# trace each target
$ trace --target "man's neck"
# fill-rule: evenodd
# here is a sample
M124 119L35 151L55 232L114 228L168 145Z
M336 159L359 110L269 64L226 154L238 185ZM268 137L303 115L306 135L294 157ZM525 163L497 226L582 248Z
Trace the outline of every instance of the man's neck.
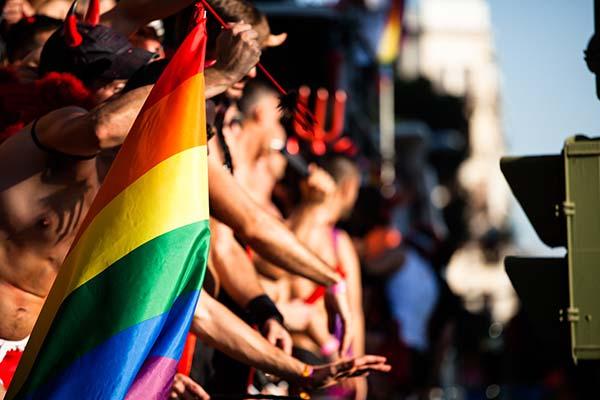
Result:
M311 225L321 227L335 225L335 214L331 208L324 204L320 203L301 203L293 214L295 218L302 219L303 221L310 222Z

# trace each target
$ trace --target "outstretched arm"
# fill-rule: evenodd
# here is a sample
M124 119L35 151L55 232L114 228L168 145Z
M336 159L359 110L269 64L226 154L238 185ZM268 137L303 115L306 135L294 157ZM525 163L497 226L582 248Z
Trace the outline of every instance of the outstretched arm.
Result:
M370 371L389 371L390 367L385 364L385 358L376 356L366 356L311 368L268 343L260 334L244 323L218 302L211 298L207 293L203 292L200 297L191 329L202 341L235 359L306 387L321 387L330 385L341 379L354 376L362 375Z
M117 96L89 111L76 107L66 107L52 112L41 118L36 127L38 137L45 146L68 154L85 156L92 155L105 148L109 148L122 144L151 90L152 85L147 85ZM218 95L240 79L257 63L260 56L260 50L256 41L256 33L248 24L234 24L231 29L223 31L217 39L218 59L216 67L205 70L205 97L209 98Z
M69 154L85 156L94 154L102 149L116 146L122 143L133 123L151 89L151 86L144 86L124 94L108 102L103 103L89 112L77 107L67 107L53 111L40 118L36 126L36 132L39 140L46 147Z
M270 343L283 349L287 354L291 354L292 346L292 340L289 334L282 325L283 321L278 318L281 314L275 315L275 310L271 310L270 314L265 314L263 306L256 310L256 302L267 295L261 285L254 267L245 251L235 238L230 228L211 218L211 248L213 264L225 290L240 307L249 311L254 319L260 330Z
M334 272L331 268L299 242L292 232L279 220L265 211L255 202L251 198L227 171L213 158L209 157L208 162L209 184L209 192L212 215L230 227L242 239L264 258L290 272L303 276L324 286L330 286L341 280L338 274Z

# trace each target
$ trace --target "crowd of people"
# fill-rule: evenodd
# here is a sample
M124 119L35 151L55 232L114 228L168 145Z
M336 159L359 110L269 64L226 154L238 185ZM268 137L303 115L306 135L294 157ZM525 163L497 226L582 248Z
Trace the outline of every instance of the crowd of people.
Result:
M353 159L334 153L307 167L287 196L286 208L276 202L274 193L287 168L286 131L282 124L278 92L268 85L254 80L262 50L283 44L286 34L271 34L267 18L246 0L210 0L211 4L230 26L225 29L209 21L206 56L205 89L209 156L208 165L210 207L211 247L204 285L181 361L170 392L170 398L208 398L213 394L243 397L247 393L294 395L310 392L314 398L368 398L367 373L390 371L383 356L365 355L365 333L359 257L351 237L336 224L354 208L362 177ZM4 397L34 325L58 271L111 164L148 95L175 50L162 44L165 27L161 20L175 14L185 15L194 2L187 0L132 0L87 2L7 0L3 10L3 66L0 81L0 163L2 167L0 197L0 398Z

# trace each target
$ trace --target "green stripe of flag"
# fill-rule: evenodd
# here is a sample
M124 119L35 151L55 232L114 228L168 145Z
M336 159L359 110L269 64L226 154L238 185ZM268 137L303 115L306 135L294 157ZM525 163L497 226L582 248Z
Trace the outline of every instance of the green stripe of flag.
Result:
M183 293L194 290L199 290L203 279L209 246L209 232L208 221L202 221L181 227L166 233L140 246L116 262L96 277L70 294L61 306L46 337L42 351L38 354L36 362L37 366L29 377L22 393L30 393L67 367L76 359L117 333L132 326L168 311L176 298ZM71 346L73 335L77 335L78 348Z

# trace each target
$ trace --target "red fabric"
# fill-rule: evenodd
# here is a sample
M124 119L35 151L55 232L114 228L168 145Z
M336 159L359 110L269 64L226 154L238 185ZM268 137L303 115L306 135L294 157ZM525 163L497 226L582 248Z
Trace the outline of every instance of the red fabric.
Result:
M304 300L305 304L313 304L315 303L321 298L325 295L326 289L324 286L317 286L311 294L310 296L309 296ZM342 278L346 279L346 274L341 265L342 264L338 264L335 266L335 270Z
M196 22L198 23L188 35L180 47L188 50L185 52L178 52L177 57L172 58L162 75L160 80L156 84L147 99L140 114L153 105L162 98L166 96L188 79L204 71L205 52L205 48L207 36L205 29L205 19L201 18Z
M314 289L314 291L304 300L305 304L313 304L317 302L321 298L325 295L326 289L324 286L319 286ZM332 241L334 249L337 255L338 249L338 230L335 228L331 230L332 236ZM338 259L338 262L333 270L337 273L345 280L346 276L346 272L343 268Z
M253 250L248 246L245 246L245 251L249 259L252 261L254 256Z
M188 333L182 354L179 362L177 366L177 373L180 373L189 376L191 371L193 360L194 353L197 339L197 336L191 333Z
M10 384L19 362L22 356L23 352L18 350L7 352L4 358L0 364L0 378L4 385L6 390Z

